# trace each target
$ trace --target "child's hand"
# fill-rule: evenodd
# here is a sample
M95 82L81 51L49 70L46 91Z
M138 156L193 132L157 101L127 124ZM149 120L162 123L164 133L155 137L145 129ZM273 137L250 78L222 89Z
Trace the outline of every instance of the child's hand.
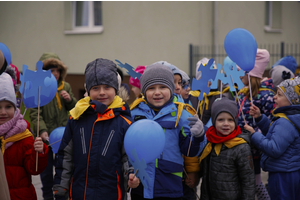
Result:
M72 101L71 100L71 98L69 94L70 93L68 93L64 90L63 89L60 93L61 96L68 102Z
M197 185L200 179L198 172L189 172L188 174L187 172L187 177L185 179L185 184L191 188L195 188Z
M261 116L260 109L258 107L251 103L250 109L249 113L252 117L257 118Z
M44 131L46 132L41 133L40 136L41 137L43 141L49 141L49 137L48 132Z
M129 174L128 186L131 188L135 188L138 187L138 186L140 183L139 177L138 179L134 174Z
M42 153L44 150L44 144L41 137L36 137L34 144L34 148L36 152Z
M198 118L197 114L196 113L194 117L189 117L186 119L190 121L188 125L190 126L190 130L192 134L193 133L195 137L199 137L203 136L204 132L204 129L202 121Z
M250 126L246 124L245 126L244 124L244 129L248 130L252 135L255 131L253 128L253 127Z

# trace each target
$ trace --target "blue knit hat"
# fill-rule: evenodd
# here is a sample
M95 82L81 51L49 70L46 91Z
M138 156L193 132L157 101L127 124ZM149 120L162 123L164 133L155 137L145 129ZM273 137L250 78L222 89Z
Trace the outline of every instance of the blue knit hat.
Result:
M286 56L282 58L277 61L272 67L273 68L279 65L280 65L284 66L290 70L295 74L296 68L297 68L297 64L296 59L292 56Z

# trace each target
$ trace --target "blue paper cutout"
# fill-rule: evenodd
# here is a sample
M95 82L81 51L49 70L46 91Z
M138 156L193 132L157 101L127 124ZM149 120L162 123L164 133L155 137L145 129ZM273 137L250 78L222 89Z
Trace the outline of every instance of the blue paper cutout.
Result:
M131 164L133 165L134 169L138 169L138 171L136 175L139 178L143 185L146 190L150 184L150 179L146 171L147 165L144 159L139 160L136 150L137 149L132 149L131 152L132 156L133 156L135 161L131 160L131 159L128 155L128 158Z
M218 63L217 66L217 71L215 79L212 81L210 82L212 83L210 87L212 89L217 89L218 87L218 80L221 80L223 84L224 82L225 84L227 77L225 77L224 73L221 72L221 71L223 67L222 65Z
M39 86L41 87L40 90L40 106L43 106L49 103L55 96L57 89L57 82L50 70L47 71L42 69L43 65L42 61L38 61L36 65L38 70L34 71L29 70L27 65L23 65L23 74L20 75L21 84L20 89L20 91L23 96L23 101L26 108L33 108L38 107L39 90ZM23 95L23 89L25 83L25 89Z
M201 71L201 78L198 80L194 78L193 77L192 86L192 90L200 90L201 92L198 98L200 102L201 101L202 101L204 93L205 93L207 96L210 90L210 87L208 87L208 81L212 81L211 82L215 79L216 74L218 70L214 69L213 68L214 59L210 59L207 64L208 65L204 66L201 64L198 69L198 71Z
M240 78L240 76L244 76L245 74L245 72L241 69L238 71L235 63L233 61L232 63L228 63L222 67L227 77L226 80L226 81L228 81L223 83L228 83L230 86L230 91L236 91L236 89L234 88L234 84L235 82L238 86L238 89L240 89L244 87L244 85ZM224 78L223 80L225 81ZM232 80L231 78L232 76ZM232 81L233 79L233 83Z
M11 53L9 49L5 44L1 43L0 44L0 51L2 51L4 57L7 63L7 66L11 64Z
M118 62L118 65L122 68L128 69L127 70L127 74L131 76L133 79L138 78L139 81L142 74L138 72L133 71L136 70L130 65L126 63L124 64L122 64L119 60L115 59L116 62Z

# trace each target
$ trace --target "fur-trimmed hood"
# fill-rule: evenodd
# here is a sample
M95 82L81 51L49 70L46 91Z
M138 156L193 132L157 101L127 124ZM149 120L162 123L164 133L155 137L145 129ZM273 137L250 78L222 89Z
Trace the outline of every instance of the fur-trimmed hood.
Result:
M51 65L53 66L53 65L57 66L57 67L60 71L61 74L60 75L59 81L65 81L65 80L67 73L67 66L61 61L57 59L53 58L49 58L47 59L42 61L43 63L43 69L45 70L49 70Z

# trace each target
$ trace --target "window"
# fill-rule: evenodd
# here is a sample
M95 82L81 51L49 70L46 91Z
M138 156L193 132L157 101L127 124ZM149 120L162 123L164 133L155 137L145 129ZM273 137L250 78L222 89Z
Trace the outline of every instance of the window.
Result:
M96 33L100 33L103 31L102 20L102 2L100 1L75 1L71 2L71 9L67 10L67 14L71 14L71 20L68 21L73 25L66 29L65 31L66 34L81 34Z
M282 13L281 15L282 6L282 2L276 1L268 1L264 3L266 4L265 20L265 31L270 32L276 32L280 33L282 28L281 25Z

